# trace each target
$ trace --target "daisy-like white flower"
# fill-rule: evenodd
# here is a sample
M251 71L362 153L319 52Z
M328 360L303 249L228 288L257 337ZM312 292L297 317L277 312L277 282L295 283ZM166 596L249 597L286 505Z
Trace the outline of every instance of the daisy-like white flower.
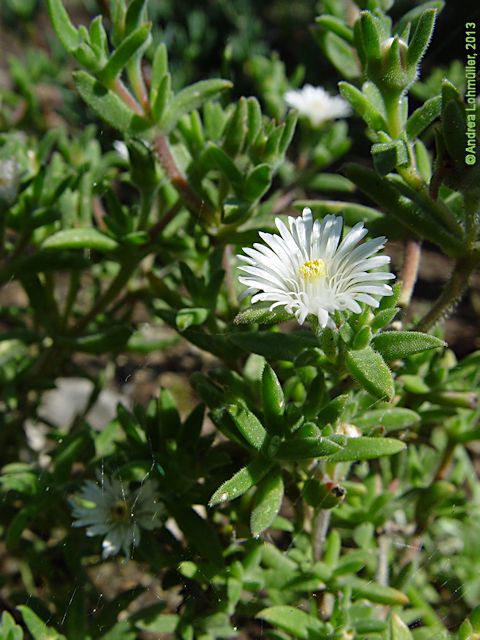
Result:
M123 551L126 557L130 557L132 548L138 546L140 539L140 528L150 530L162 525L163 507L159 501L156 492L157 487L155 481L147 480L137 489L132 491L118 479L98 477L98 482L89 480L85 482L79 494L70 501L74 518L73 527L87 527L87 536L104 536L102 547L102 557L106 558Z
M128 161L129 159L129 155L128 148L126 144L123 140L116 140L113 142L113 146L115 150L118 154L122 160Z
M310 314L317 316L320 327L336 327L330 315L337 310L361 313L360 301L374 307L380 306L376 297L392 295L392 288L384 282L396 276L384 271L369 271L389 264L389 256L372 256L384 246L386 240L383 236L358 245L367 232L362 223L356 224L340 243L344 218L328 215L321 221L313 221L311 209L305 208L301 217L288 219L289 228L277 217L275 223L281 235L259 232L264 244L254 242L253 248L243 248L245 255L237 256L247 265L239 267L246 275L239 278L240 282L248 287L243 296L252 295L251 302L267 301L272 303L270 309L282 306L289 313L293 314L301 325Z
M3 202L7 204L11 204L14 201L18 191L18 186L20 181L21 175L19 163L13 158L2 160L0 160L0 204Z
M326 90L321 87L315 87L307 83L301 90L291 90L286 93L284 97L287 104L292 107L298 110L300 114L308 118L313 126L317 127L327 121L339 118L344 118L351 115L351 109L349 104L340 96L331 96Z

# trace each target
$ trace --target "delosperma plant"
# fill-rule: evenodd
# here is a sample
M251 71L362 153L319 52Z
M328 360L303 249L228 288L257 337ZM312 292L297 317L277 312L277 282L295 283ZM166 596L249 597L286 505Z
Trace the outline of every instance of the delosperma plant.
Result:
M471 107L458 83L458 65L424 78L420 72L444 2L402 2L402 16L390 0L327 0L303 13L304 40L329 72L320 87L309 63L287 66L262 37L262 13L248 1L245 14L224 2L209 8L191 7L183 27L155 0L87 2L78 17L73 3L48 0L50 56L35 48L9 62L10 83L0 89L3 107L0 123L0 315L1 473L0 478L1 638L92 640L256 638L322 640L473 640L480 637L480 497L478 467L480 357L473 343L462 358L447 342L443 324L468 290L479 263L480 163L465 160L465 139L475 160L478 148ZM427 307L416 304L415 290L424 242L452 270ZM128 380L137 372L154 367L181 375L180 388L156 381L137 399ZM220 79L205 71L201 45L211 52L233 22L240 31L225 42ZM44 11L37 4L6 1L5 25L28 24ZM270 18L288 29L286 3L276 0ZM239 87L248 87L258 95L241 96Z

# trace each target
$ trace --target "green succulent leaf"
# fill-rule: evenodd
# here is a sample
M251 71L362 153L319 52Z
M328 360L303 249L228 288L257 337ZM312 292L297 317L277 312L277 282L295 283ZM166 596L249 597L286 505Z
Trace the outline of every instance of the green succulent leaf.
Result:
M310 459L334 455L342 449L341 445L327 438L317 437L297 437L281 442L275 454L276 458L283 460L291 460Z
M267 325L272 325L281 323L291 319L292 315L285 310L277 308L272 310L268 307L262 307L255 305L237 314L233 322L238 325L252 324Z
M75 83L80 94L87 104L104 120L113 127L125 132L134 133L147 129L149 125L148 121L129 109L121 99L112 91L108 89L87 72L79 70L73 73Z
M164 132L169 132L175 125L182 116L202 106L203 103L217 96L221 92L231 88L232 84L230 81L219 79L212 79L197 82L183 89L175 95L166 109L159 125Z
M24 605L19 605L18 608L27 627L35 640L43 640L47 638L53 640L66 640L65 636L61 635L52 628L47 626L30 608Z
M267 363L264 368L262 376L262 390L263 410L267 426L271 428L274 432L280 432L282 425L282 418L285 408L285 400L283 390L277 376L271 366Z
M254 537L258 537L262 532L270 526L277 515L283 501L284 487L281 471L276 471L271 473L259 484L255 498L255 503L251 514L250 523L251 532Z
M405 449L407 445L399 440L390 438L358 437L347 438L345 446L339 451L328 457L328 461L335 462L351 462L374 459L386 456L394 455Z
M404 358L417 353L432 349L444 348L447 344L442 340L434 336L414 331L388 331L379 334L372 339L372 345L375 350L379 352L386 361L390 361Z
M130 325L118 325L93 333L75 338L67 337L58 337L56 342L64 348L73 351L78 351L84 353L98 354L113 351L120 351L125 347L131 335L133 330Z
M417 426L420 422L420 416L414 411L410 409L399 407L392 408L388 408L375 410L364 413L358 417L353 419L354 424L365 431L381 427L388 431L393 431L403 429L407 427Z
M415 110L408 120L406 126L406 132L409 139L413 141L429 126L431 125L434 120L440 116L442 105L442 100L441 96L436 96L426 101L422 106Z
M0 629L1 637L5 638L5 640L23 640L24 636L22 627L16 624L14 618L6 611L4 611L0 623Z
M407 147L403 140L391 140L393 141L382 143L375 143L372 147L372 153L374 166L376 170L380 175L385 176L398 166L406 166L409 161L409 155Z
M247 175L242 191L242 196L247 200L251 202L257 201L270 187L272 179L272 170L270 166L266 164L259 164Z
M238 429L248 443L253 447L258 450L262 449L267 440L267 432L257 417L248 409L241 405L231 405L226 408L228 412Z
M93 228L80 228L76 229L68 229L59 231L50 236L43 242L42 249L58 250L73 249L88 249L102 252L103 253L109 253L117 249L119 245L113 238Z
M384 117L375 107L371 102L360 90L350 83L344 82L339 82L339 89L341 94L350 104L354 110L366 123L373 131L381 131L387 129L387 125Z
M251 488L260 482L260 481L268 472L273 464L264 458L259 456L246 466L241 469L233 476L222 484L212 496L208 505L213 506L220 503L236 499L245 493Z
M316 18L316 23L321 27L328 31L331 31L351 45L354 43L352 30L345 23L345 22L334 16L330 15L323 15Z
M316 618L297 608L286 605L276 605L263 610L258 613L257 617L265 621L298 639L303 640L310 640L315 637L322 637L325 629L324 624Z
M191 326L202 325L206 320L210 314L210 309L200 308L188 308L177 310L176 319L176 325L179 331L183 332Z
M391 640L413 640L413 637L408 627L401 619L397 614L393 613L390 620L390 636Z
M409 65L417 65L423 56L427 48L433 33L437 13L436 9L427 9L420 17L418 21L414 32L409 43L407 55L407 60Z
M352 597L356 599L364 598L376 603L393 606L398 605L405 605L409 603L408 597L403 593L396 589L358 578L353 576L349 576L349 583L352 588Z
M129 62L140 48L145 45L150 35L151 27L151 23L146 23L136 29L124 40L114 52L100 73L99 77L108 87L122 71L122 70Z
M382 356L369 346L364 349L356 351L350 351L346 353L345 360L347 368L355 380L370 393L377 398L391 400L394 394L394 387L392 375Z
M71 22L69 17L63 5L62 0L48 0L48 9L50 18L56 34L60 41L67 51L71 52L77 48L80 43L80 37L78 31Z
M369 11L363 11L360 15L360 25L363 45L367 59L379 60L381 56L381 45L382 35L380 31L380 27L379 20Z

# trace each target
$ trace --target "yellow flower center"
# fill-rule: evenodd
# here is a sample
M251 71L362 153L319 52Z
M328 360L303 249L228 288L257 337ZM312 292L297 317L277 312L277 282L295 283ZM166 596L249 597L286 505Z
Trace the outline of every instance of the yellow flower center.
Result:
M327 273L325 261L321 259L316 259L307 261L299 268L299 272L302 278L307 281L314 281L320 278L325 277Z
M119 500L111 507L110 512L111 517L114 522L127 522L130 517L130 511L129 506L125 500Z

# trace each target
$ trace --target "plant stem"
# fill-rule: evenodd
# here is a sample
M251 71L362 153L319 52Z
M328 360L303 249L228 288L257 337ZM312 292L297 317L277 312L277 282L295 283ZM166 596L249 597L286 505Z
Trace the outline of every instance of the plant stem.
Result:
M118 95L126 105L132 109L136 114L143 117L145 115L142 108L135 99L130 92L118 77L114 82L112 88L114 92Z
M401 277L402 283L402 288L398 302L399 306L405 309L409 306L415 285L417 280L421 254L421 242L415 239L409 239L406 243Z
M312 522L313 550L315 562L321 559L323 553L323 549L326 539L331 517L331 509L324 509L315 512Z
M61 319L62 328L66 329L68 325L68 321L78 294L80 281L80 275L78 271L72 271L70 274L67 294L63 311Z
M427 332L440 321L443 317L447 316L456 304L461 298L468 285L469 278L479 260L474 260L470 255L465 258L458 260L446 285L442 293L429 311L417 324L413 329L417 331Z
M399 174L410 188L417 192L418 196L419 204L424 207L426 211L435 216L438 220L445 228L449 232L456 238L463 236L463 229L456 219L454 215L448 207L440 200L436 200L432 199L428 186L417 172L415 168L409 167L398 167L397 170Z
M154 140L152 146L166 175L181 197L187 207L201 219L204 218L206 222L210 221L214 213L209 204L204 201L196 194L179 168L173 156L167 139L165 135L158 135Z
M151 212L153 202L154 202L155 193L151 191L143 190L143 188L141 192L140 207L140 213L137 224L137 230L144 230L147 225L150 212Z
M384 96L384 101L389 131L388 132L391 137L395 139L400 137L402 131L401 114L400 108L401 100L401 92Z
M455 443L451 440L449 440L446 446L436 472L434 478L433 482L444 480L447 474L452 458L455 447Z
M141 59L138 55L132 62L127 65L127 71L130 82L137 99L140 103L145 113L150 113L150 105L146 88L142 73L141 63Z
M162 232L165 227L173 220L180 209L182 205L181 199L178 199L162 217L154 226L152 226L148 232L149 233L150 241L153 242L156 238L158 234Z

